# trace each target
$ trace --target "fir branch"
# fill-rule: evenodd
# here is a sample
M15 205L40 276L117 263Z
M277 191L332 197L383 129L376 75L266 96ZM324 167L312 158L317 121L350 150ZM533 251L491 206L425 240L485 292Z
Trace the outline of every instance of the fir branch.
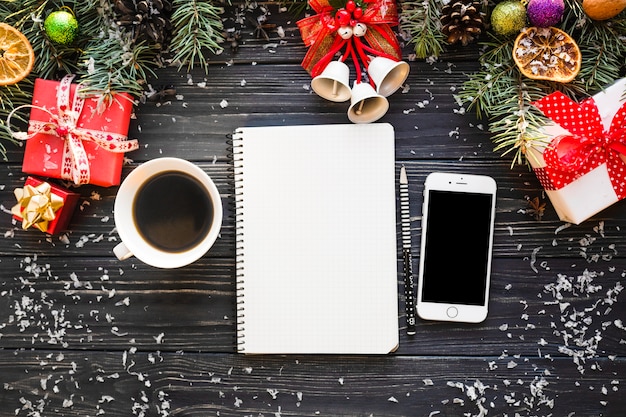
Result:
M441 9L441 0L411 0L401 2L400 23L400 29L408 34L410 38L410 43L414 44L414 48L416 55L420 60L431 56L437 57L443 52L445 43L441 29L440 19Z
M205 50L214 53L222 50L220 44L223 40L222 31L223 27L220 15L223 10L206 0L173 0L174 11L171 18L174 29L174 35L170 45L170 50L174 51L173 61L179 63L179 69L186 65L189 70L198 64L208 73L208 61L205 55Z
M102 102L109 102L114 94L122 92L128 93L135 97L139 97L143 92L148 74L154 75L151 65L153 65L156 51L148 45L132 43L130 34L112 30L107 37L91 43L85 51L81 72L83 86L79 92L87 96L101 96Z
M621 34L611 25L601 22L594 22L585 27L580 36L586 41L579 45L583 59L583 63L578 78L582 79L587 90L594 93L612 83L620 77L620 73L624 69L626 52L626 39L624 38L626 31L622 28Z
M462 102L467 104L469 109L473 109L479 118L486 117L489 121L489 128L495 148L494 152L500 152L502 156L513 154L512 165L524 163L530 147L535 143L546 139L539 129L545 124L546 118L530 103L561 87L558 83L543 82L524 78L512 59L513 40L490 34L490 40L482 43L486 50L481 56L481 69L475 73L471 74L458 95ZM560 89L569 96L580 89L574 85Z
M78 72L81 77L82 86L80 92L86 96L99 96L100 104L110 103L115 93L126 92L137 98L143 93L145 82L149 75L155 75L152 69L156 61L157 50L153 46L142 43L135 43L132 38L132 34L119 27L113 20L113 11L110 4L107 0L90 0L100 3L100 7L94 9L99 11L86 28L92 35L88 41L82 54Z
M540 96L543 90L521 82L521 75L514 64L510 63L500 64L501 54L508 54L512 49L511 43L505 43L497 46L484 55L481 70L471 75L459 93L459 97L463 103L467 103L469 109L474 109L479 118L485 116L489 119L489 129L495 146L494 151L500 152L503 156L514 152L512 165L522 162L531 143L541 137L533 127L534 123L540 115L535 115L529 103Z
M302 16L309 7L309 4L307 0L279 0L279 5L280 3L282 7L287 6L290 13L295 16Z
M468 105L468 109L474 110L479 118L491 117L492 109L501 102L501 98L511 94L512 83L517 78L512 75L516 68L511 58L513 40L505 41L492 35L490 41L486 41L481 44L485 50L480 59L481 69L477 72L469 75L459 94L460 99Z
M565 32L573 35L581 51L583 64L575 82L579 83L584 91L581 95L587 94L591 95L596 93L619 78L626 65L625 59L626 53L626 18L623 12L622 17L604 21L595 21L590 19L582 8L582 2L575 0L566 0L566 11L561 26Z
M544 142L547 138L541 131L539 127L545 124L546 118L530 103L544 96L544 89L535 84L526 84L521 79L521 74L517 71L513 71L510 76L517 79L506 80L502 77L501 81L510 81L515 93L507 97L501 97L504 101L499 105L497 111L493 112L489 130L492 134L492 140L495 144L494 151L501 152L502 156L513 154L511 165L523 164L530 153L530 148L538 142Z
M31 43L37 58L33 72L40 78L54 79L69 73L75 73L79 70L77 63L86 44L92 39L96 37L101 30L102 21L98 13L100 0L89 0L70 2L63 2L48 0L24 0L18 3L19 9L9 16L14 20L12 24L25 34ZM79 23L79 33L75 42L69 45L61 45L53 43L46 35L43 25L45 18L52 12L60 9L67 6L72 11Z
M28 79L26 79L17 84L4 86L0 87L0 155L3 160L7 160L6 155L6 148L2 142L17 144L18 142L12 135L8 129L6 121L10 113L16 108L20 106L30 104L32 95L32 82ZM12 123L16 122L24 128L28 122L27 112L21 111L16 111L12 117ZM15 125L11 128L15 131Z
M475 111L479 118L488 118L489 128L495 147L495 151L507 155L513 154L512 165L527 162L529 148L538 141L547 140L541 131L547 120L539 110L532 106L533 102L555 91L560 91L574 99L592 95L611 84L622 75L625 68L626 44L626 21L623 17L600 22L593 21L586 16L579 0L566 0L566 11L560 27L572 36L581 50L582 60L581 70L573 82L564 84L550 81L529 79L522 75L512 59L512 48L514 40L490 34L487 40L480 43L485 52L480 57L481 69L468 77L458 95L462 102Z

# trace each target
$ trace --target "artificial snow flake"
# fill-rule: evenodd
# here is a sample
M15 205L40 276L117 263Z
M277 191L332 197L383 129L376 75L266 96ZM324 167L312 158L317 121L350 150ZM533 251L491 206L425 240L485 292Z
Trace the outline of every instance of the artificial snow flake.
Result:
M276 400L279 392L277 389L271 389L269 388L265 390L269 393L273 400Z

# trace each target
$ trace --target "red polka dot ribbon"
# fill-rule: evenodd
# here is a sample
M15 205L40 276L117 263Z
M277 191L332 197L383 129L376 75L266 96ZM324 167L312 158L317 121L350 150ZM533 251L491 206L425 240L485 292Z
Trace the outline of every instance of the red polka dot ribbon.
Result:
M543 156L547 166L538 173L538 177L546 189L559 189L588 173L602 164L606 164L609 177L616 194L620 199L626 197L626 163L621 159L620 154L626 155L626 102L622 105L613 118L609 130L605 131L599 111L593 98L587 99L580 103L576 103L560 92L555 92L533 103L538 108L550 119L568 131L571 134L554 138L544 151Z

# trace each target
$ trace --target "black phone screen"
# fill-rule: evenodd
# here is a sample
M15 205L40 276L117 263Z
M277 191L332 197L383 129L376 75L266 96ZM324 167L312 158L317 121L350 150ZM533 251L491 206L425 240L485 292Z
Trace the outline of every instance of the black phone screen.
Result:
M488 263L493 194L472 193L429 190L429 205L427 218L423 276L421 301L426 302L475 305L484 305L488 273Z

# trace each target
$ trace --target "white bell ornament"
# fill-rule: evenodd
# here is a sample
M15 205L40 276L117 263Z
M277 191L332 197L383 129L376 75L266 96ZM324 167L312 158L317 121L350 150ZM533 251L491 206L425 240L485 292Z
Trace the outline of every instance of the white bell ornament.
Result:
M376 121L386 114L389 108L389 104L386 98L376 92L376 91L369 83L359 82L355 82L351 94L351 104L348 110L348 117L351 122L356 123L368 123Z
M408 63L401 61L395 61L388 58L378 56L375 57L369 62L367 71L369 76L373 81L377 87L377 92L384 97L390 96L402 86L408 77L410 68Z
M351 91L349 81L349 68L344 62L338 61L331 61L325 68L320 75L314 77L311 83L311 88L321 97L334 102L343 102L349 100L351 96Z

